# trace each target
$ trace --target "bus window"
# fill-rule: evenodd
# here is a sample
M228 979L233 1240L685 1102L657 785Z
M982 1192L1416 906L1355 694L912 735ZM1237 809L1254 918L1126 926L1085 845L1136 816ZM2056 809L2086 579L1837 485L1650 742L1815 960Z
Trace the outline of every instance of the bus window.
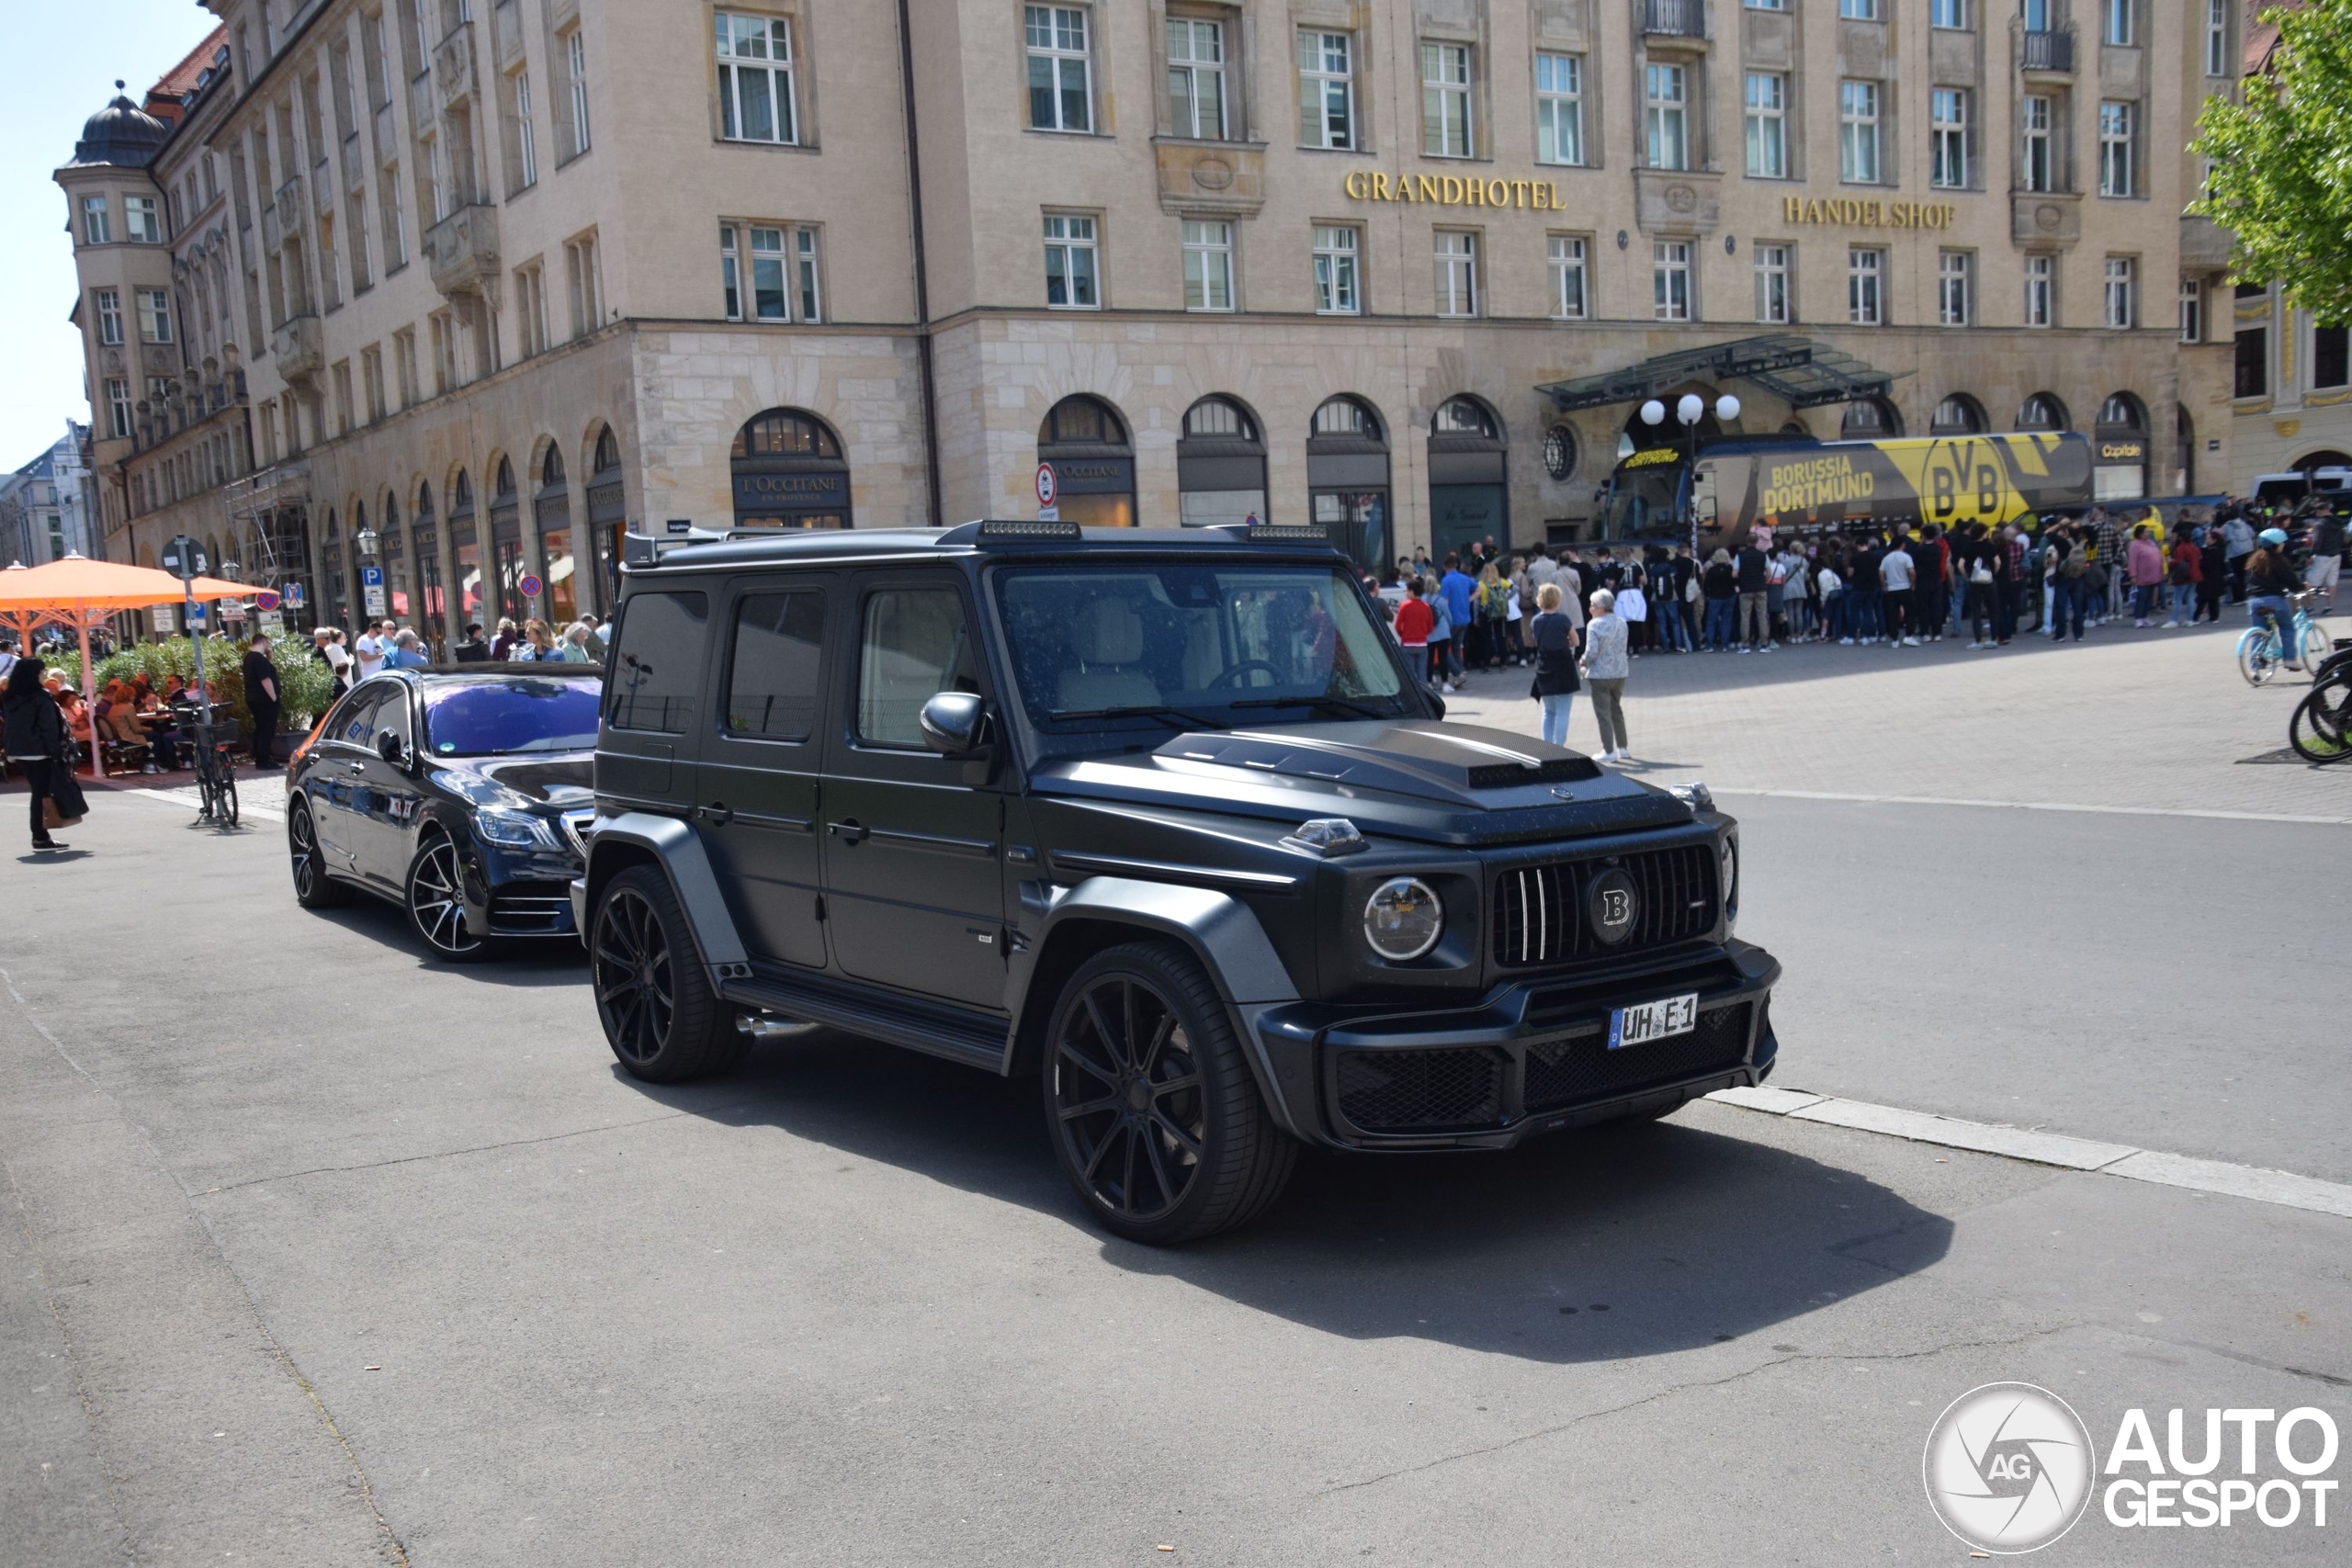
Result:
M1711 526L1716 523L1716 475L1713 464L1701 464L1695 471L1692 481L1692 509L1695 519L1702 524Z

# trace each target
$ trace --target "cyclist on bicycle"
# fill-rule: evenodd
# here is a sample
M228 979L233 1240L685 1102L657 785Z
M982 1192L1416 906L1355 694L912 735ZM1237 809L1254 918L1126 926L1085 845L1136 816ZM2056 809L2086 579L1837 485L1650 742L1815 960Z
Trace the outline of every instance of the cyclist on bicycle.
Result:
M2297 645L2294 610L2290 596L2301 591L2302 584L2288 553L2288 536L2283 529L2269 527L2258 534L2258 547L2247 560L2245 569L2250 622L2259 628L2269 618L2275 630L2282 659L2289 669L2301 670L2301 649Z

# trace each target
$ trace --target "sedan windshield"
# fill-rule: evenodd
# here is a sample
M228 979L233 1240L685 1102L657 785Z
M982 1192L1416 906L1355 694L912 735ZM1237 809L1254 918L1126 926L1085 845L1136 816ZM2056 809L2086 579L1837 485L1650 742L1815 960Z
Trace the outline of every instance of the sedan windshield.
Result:
M1393 717L1410 712L1396 658L1345 570L1312 564L1125 562L1003 568L994 577L1011 660L1026 712L1039 728L1066 733L1122 719L1188 729L1314 717Z
M596 739L602 682L593 678L550 679L518 678L501 682L469 682L427 687L424 693L427 750L435 757L471 757L593 750Z

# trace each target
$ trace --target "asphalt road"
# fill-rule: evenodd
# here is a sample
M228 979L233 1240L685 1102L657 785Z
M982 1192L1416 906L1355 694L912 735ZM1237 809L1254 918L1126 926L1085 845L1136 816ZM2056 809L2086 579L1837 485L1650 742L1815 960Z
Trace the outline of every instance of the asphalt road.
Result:
M571 956L452 971L424 961L389 909L305 916L291 904L275 824L220 839L164 802L102 797L70 861L14 864L0 1066L0 1563L599 1564L1966 1561L1923 1501L1919 1448L1937 1412L1977 1383L2025 1379L2073 1401L2105 1453L2126 1408L2324 1406L2352 1427L2352 1297L2343 1220L1701 1105L1665 1123L1482 1158L1309 1159L1286 1199L1253 1230L1176 1253L1133 1248L1090 1229L1051 1165L1028 1089L838 1035L766 1048L724 1080L653 1091L614 1071ZM2170 926L2199 864L2058 818L2002 873L1965 813L1757 801L1746 928L1791 958L1785 1072L1800 1086L2311 1168L2328 1153L2323 1029L2249 1043L2234 1009L2324 1010L2335 994L2279 980L2255 932L2279 877L2323 882L2301 840L2215 832L2199 919ZM2044 1560L2055 1563L2341 1561L2331 1529L2123 1530L2093 1514ZM2191 1069L2226 1046L2260 1113L2192 1093ZM2212 965L2166 964L2176 940L2206 943ZM2075 933L2063 973L2033 964Z

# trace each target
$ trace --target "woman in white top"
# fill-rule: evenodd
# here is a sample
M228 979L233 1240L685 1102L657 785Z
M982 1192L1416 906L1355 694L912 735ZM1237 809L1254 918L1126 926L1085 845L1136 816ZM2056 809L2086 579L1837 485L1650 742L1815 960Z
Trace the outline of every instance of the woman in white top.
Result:
M1606 588L1596 591L1589 599L1590 617L1584 632L1582 668L1601 736L1600 761L1632 762L1623 708L1623 691L1630 670L1626 623L1615 613L1616 596Z

